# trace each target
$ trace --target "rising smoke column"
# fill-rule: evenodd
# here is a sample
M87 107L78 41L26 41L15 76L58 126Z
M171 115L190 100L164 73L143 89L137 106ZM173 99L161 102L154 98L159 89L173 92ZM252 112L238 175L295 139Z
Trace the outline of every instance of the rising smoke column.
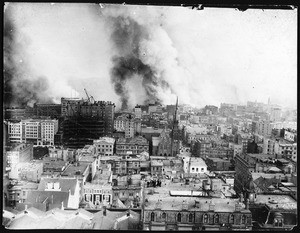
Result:
M156 102L161 103L162 101L158 96L158 87L165 89L169 88L169 84L163 79L161 77L155 67L149 64L145 64L142 57L146 55L141 48L143 42L150 39L149 31L147 27L138 23L132 18L128 16L120 16L114 17L110 16L109 19L112 23L111 26L113 30L111 37L118 54L112 58L113 66L111 70L111 78L115 91L120 97L122 104L121 109L127 109L130 96L130 94L126 87L126 82L131 79L136 75L142 79L142 84L146 94L144 104L152 102ZM134 91L138 92L141 90L136 90Z
M52 98L49 97L46 92L49 87L48 79L41 75L36 75L31 71L26 59L28 56L26 49L26 43L29 43L26 37L19 32L18 29L14 23L13 14L10 6L7 6L4 13L4 73L4 107L8 107L15 106L20 107L31 106L35 103L53 103Z

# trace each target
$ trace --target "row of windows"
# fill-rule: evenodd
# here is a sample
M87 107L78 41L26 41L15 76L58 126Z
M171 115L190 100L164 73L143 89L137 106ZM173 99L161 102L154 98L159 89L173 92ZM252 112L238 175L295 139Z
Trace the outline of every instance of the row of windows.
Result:
M219 214L215 214L211 217L213 217L213 223L215 224L219 224L220 222L220 218ZM195 220L195 214L193 213L189 213L187 217L187 221L190 222L194 222ZM209 215L205 213L202 218L203 223L209 223L210 217ZM232 214L231 213L228 217L228 223L229 223L233 224L235 220L235 216ZM182 222L183 218L183 214L179 213L176 216L176 221L178 222ZM247 216L246 215L242 215L241 222L241 224L246 224L247 220ZM155 221L156 213L152 212L150 215L150 221ZM167 218L167 213L163 212L162 214L161 212L161 219L166 220Z
M110 147L111 149L112 145L98 145L98 147Z

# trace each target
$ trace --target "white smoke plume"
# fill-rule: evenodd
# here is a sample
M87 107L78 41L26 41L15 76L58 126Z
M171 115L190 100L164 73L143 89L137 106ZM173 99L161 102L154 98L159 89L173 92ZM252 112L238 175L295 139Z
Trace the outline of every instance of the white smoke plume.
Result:
M199 106L210 104L218 105L222 102L243 103L248 100L256 100L266 102L268 98L282 100L286 103L295 103L297 91L295 87L297 82L296 45L297 12L267 12L252 11L240 12L232 10L211 10L197 11L179 7L133 6L122 5L90 4L11 3L5 6L4 19L4 61L5 101L11 104L30 104L37 102L59 101L61 97L86 97L83 88L97 100L110 100L116 103L117 108L130 108L136 105L155 101L165 104L175 104L177 94L180 103L187 103Z

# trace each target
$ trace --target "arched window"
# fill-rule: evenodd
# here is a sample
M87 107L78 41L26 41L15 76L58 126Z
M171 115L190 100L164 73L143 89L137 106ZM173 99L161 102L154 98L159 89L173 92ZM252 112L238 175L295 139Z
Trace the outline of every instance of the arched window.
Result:
M234 216L235 215L231 214L229 216L229 223L233 224L234 222Z
M178 213L177 217L177 221L180 222L181 222L181 213Z
M192 222L193 220L193 214L191 212L189 215L189 222Z
M208 223L208 216L209 215L205 214L203 216L203 223Z
M278 221L278 226L281 227L283 226L283 221L284 220L280 219Z
M242 222L242 224L246 224L246 219L247 219L246 215L243 215L242 218L241 224Z
M219 216L220 215L216 214L214 216L214 223L217 224L219 223Z
M162 218L165 219L166 217L166 213L162 213Z
M154 221L155 215L155 213L153 211L151 214L151 221Z

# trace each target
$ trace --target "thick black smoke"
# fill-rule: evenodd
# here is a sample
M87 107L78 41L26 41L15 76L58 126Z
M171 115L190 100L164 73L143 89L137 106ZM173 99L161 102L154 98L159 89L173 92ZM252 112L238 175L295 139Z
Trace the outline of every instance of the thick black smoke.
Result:
M113 31L111 37L118 54L119 55L113 57L113 67L111 70L111 79L114 85L114 89L119 96L122 103L121 109L127 109L130 95L126 87L126 81L136 76L136 75L142 79L142 84L146 94L145 104L152 102L156 102L160 103L161 101L157 96L157 91L156 87L159 86L167 87L169 86L167 82L158 78L155 67L143 63L141 56L146 55L141 53L140 45L143 40L149 40L149 34L146 27L141 25L128 16L119 16L117 17L111 17ZM137 93L140 90L136 90Z
M49 84L47 78L39 76L32 74L28 65L26 61L27 54L26 50L26 40L17 38L17 29L13 22L13 15L10 9L10 5L5 9L4 20L4 39L3 43L4 49L4 77L3 81L4 87L4 98L3 102L5 107L24 107L28 105L31 106L35 103L53 103L52 99L47 95L46 91L48 90Z

